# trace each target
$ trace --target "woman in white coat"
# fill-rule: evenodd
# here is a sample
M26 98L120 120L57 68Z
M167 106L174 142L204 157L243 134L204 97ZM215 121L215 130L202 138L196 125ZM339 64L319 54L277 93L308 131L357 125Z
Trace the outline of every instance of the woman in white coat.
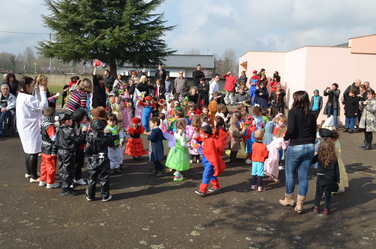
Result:
M40 125L42 117L42 110L48 107L47 90L47 78L44 76L38 76L35 83L31 77L24 77L19 83L19 93L17 97L16 104L17 129L22 145L25 154L26 172L25 176L31 183L38 182L38 176L37 172L38 164L38 155L41 151L41 147L42 141Z

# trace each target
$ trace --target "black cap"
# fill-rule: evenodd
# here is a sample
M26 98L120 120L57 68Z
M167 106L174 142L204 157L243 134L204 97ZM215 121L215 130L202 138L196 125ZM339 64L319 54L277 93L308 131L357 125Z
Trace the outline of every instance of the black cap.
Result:
M337 133L334 131L324 128L320 128L319 130L319 134L321 138L335 138L337 137Z
M68 111L63 111L59 113L57 114L59 115L57 115L60 123L61 122L68 120L71 120L72 118L72 112Z

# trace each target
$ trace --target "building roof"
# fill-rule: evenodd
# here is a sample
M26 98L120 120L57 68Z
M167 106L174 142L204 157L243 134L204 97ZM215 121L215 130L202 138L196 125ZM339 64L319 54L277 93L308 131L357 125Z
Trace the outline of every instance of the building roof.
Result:
M201 55L181 54L174 54L167 56L163 61L165 68L195 68L199 63L203 68L210 69L214 69L215 65L215 60L214 55ZM124 67L133 67L132 65L128 64L124 64Z
M370 34L366 35L354 37L349 38L349 40L352 39L364 38L365 37L376 36L376 34Z

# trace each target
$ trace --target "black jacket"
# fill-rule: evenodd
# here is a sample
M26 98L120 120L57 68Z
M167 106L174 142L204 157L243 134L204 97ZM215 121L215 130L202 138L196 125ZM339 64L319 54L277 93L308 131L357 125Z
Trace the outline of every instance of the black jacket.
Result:
M358 117L359 113L360 106L359 102L363 99L357 96L347 96L347 97L344 101L345 116L351 118Z
M151 161L163 161L164 157L164 153L163 142L165 139L162 132L160 128L155 128L151 130L151 134L148 136L148 140L152 141L151 142Z
M199 85L200 81L200 79L205 78L205 74L201 71L195 70L194 72L193 70L192 76L194 85L197 86Z
M294 108L289 111L288 116L288 123L287 130L286 134L284 138L286 141L290 139L290 146L306 144L314 144L316 139L316 132L317 128L316 119L313 113L310 111L306 115L302 110L297 108Z
M328 191L333 192L337 192L338 190L338 184L340 180L340 175L339 171L338 160L334 161L331 162L328 166L324 167L322 162L318 161L318 156L316 155L313 159L313 163L318 163L317 176L317 181L318 185L327 189Z
M338 89L336 90L325 90L324 92L324 96L328 96L327 104L326 104L324 112L325 115L333 115L334 108L335 109L337 109L337 115L339 115L340 111L339 98L340 94L340 90Z
M165 84L166 76L167 78L167 73L165 69L162 69L162 72L159 70L156 71L155 76L156 80L159 80L157 79L161 80L161 84L163 85Z
M56 154L58 150L65 150L69 151L74 152L78 150L80 144L82 144L85 140L86 133L82 133L78 137L75 130L73 127L63 126L59 126L61 127L57 128L56 138L54 150L54 154Z
M95 108L100 106L105 107L106 107L106 101L107 97L106 93L105 84L104 86L100 86L98 77L95 75L93 75L93 88L92 103L92 107Z
M199 98L199 102L205 101L203 102L205 103L203 104L208 105L209 101L209 85L206 81L204 84L199 84L198 88Z
M49 136L47 131L50 126L53 126L54 128L54 122L53 124L52 120L43 120L41 126L42 143L41 150L42 153L45 154L49 155L54 154L55 148L54 149L55 145L56 135L53 137L51 137Z

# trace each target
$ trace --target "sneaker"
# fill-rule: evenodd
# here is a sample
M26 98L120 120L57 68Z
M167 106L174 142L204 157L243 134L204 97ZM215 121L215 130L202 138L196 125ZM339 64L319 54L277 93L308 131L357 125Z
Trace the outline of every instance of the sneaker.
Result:
M248 159L246 159L245 163L248 164L252 164L252 160Z
M220 189L218 188L209 188L208 191L208 193L214 193L218 191Z
M102 200L102 202L106 202L111 200L112 199L112 195L108 195L107 197L103 197Z
M206 195L207 194L199 191L200 190L195 190L194 193L202 197L205 197Z
M251 185L251 190L256 190L257 188L257 186L255 185Z
M57 182L53 184L47 184L46 188L49 189L55 189L60 188L60 183L57 183Z
M90 201L94 201L94 199L89 198L86 194L85 196L86 200L90 202Z
M31 175L26 173L25 174L25 178L27 179L31 178Z
M184 179L184 177L174 177L173 181L176 182L182 182Z
M193 160L190 160L190 164L193 164Z
M40 181L37 179L30 178L29 181L31 183L37 183Z
M39 181L39 182L38 186L41 187L45 187L47 185L46 182L42 181Z
M82 177L81 179L77 180L74 180L74 184L79 185L87 185L86 179L85 181Z
M320 212L320 211L319 207L315 207L317 206L313 207L313 212L317 213L318 215Z
M257 189L258 192L263 192L263 189L260 185Z

